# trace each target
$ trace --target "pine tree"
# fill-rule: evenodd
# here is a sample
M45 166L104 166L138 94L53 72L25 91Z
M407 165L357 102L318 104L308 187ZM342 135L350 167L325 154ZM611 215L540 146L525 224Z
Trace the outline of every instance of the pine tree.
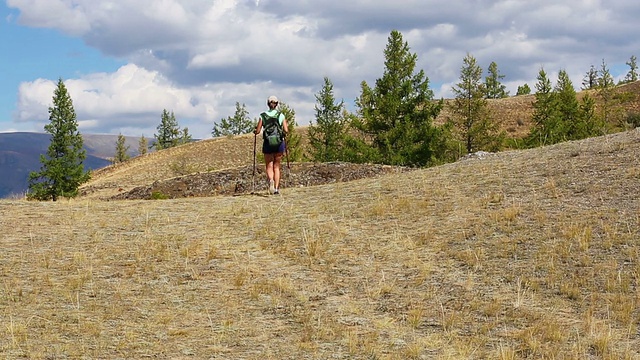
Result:
M172 147L178 146L180 139L180 129L174 113L173 112L169 113L166 109L164 109L161 116L161 123L157 127L158 133L154 135L156 140L155 139L154 147L158 150L166 149Z
M582 88L583 90L587 90L594 89L598 87L598 72L594 65L591 65L591 66L588 72L586 73L584 79L583 77Z
M365 81L361 86L361 95L356 101L361 119L352 123L362 133L364 137L347 141L351 153L360 156L362 160L392 165L425 166L437 162L442 152L442 132L432 124L442 107L442 101L432 102L434 94L429 87L429 80L422 69L414 74L417 56L411 53L408 43L404 42L400 31L393 30L388 39L388 44L384 51L385 59L385 70L382 78L376 80L374 88L370 88ZM362 146L364 141L372 148L368 151Z
M555 95L555 114L554 112L555 120L547 127L554 127L552 131L548 131L549 139L549 143L555 143L567 140L576 139L580 137L580 123L579 105L576 92L568 74L565 70L560 70L558 74L558 79L554 89Z
M488 75L485 80L486 97L490 99L494 99L505 98L509 96L509 92L506 90L506 86L500 81L506 76L500 74L496 63L492 61L488 69Z
M638 80L638 72L637 59L633 54L628 62L625 63L630 67L630 71L626 74L625 78L625 82L629 83L630 82L634 82Z
M127 161L130 157L127 152L129 150L130 146L126 145L126 138L120 133L118 136L116 143L115 155L113 159L112 160L113 163L119 163Z
M148 140L144 137L146 136L142 135L138 143L138 151L139 155L144 155L147 153L148 149Z
M41 168L39 172L31 172L29 176L29 191L28 198L36 200L56 200L61 197L69 198L77 196L79 186L90 179L90 173L85 171L83 163L86 157L86 151L83 147L83 139L79 131L72 100L62 80L59 79L53 98L53 106L48 109L50 122L44 128L47 133L51 134L51 141L46 154L40 156Z
M529 145L534 147L544 145L550 143L550 136L554 129L552 122L556 119L555 114L555 95L550 81L545 71L542 67L537 77L535 100L533 103L534 112L532 117L534 123L527 140Z
M615 82L608 68L604 59L603 59L598 75L597 85L598 93L601 99L601 116L605 124L611 123L611 118L613 113L614 103L614 94Z
M192 142L193 139L192 138L191 134L190 134L187 126L180 131L180 135L178 139L178 145L186 144Z
M525 95L529 95L531 92L531 90L528 84L525 83L524 85L520 86L518 86L516 96Z
M248 114L249 114L244 103L242 105L238 102L236 102L236 109L233 117L230 116L225 119L221 119L220 123L215 123L212 132L212 137L228 136L251 133L254 129L254 124Z
M311 150L310 158L314 161L325 162L340 160L340 155L342 151L345 126L344 110L345 111L344 101L336 102L333 92L333 84L329 78L325 77L323 86L319 93L315 95L316 100L315 111L315 124L311 123L308 129L308 134Z
M455 98L452 105L453 121L460 134L463 139L467 153L478 150L496 150L496 141L498 141L497 131L497 127L491 119L487 107L487 101L485 98L486 90L485 86L482 82L482 70L472 55L467 54L463 61L463 65L461 69L460 82L453 87Z
M594 136L602 135L604 127L602 122L596 114L596 102L589 94L585 94L582 98L579 107L578 118L579 120L576 129L575 139L582 139Z

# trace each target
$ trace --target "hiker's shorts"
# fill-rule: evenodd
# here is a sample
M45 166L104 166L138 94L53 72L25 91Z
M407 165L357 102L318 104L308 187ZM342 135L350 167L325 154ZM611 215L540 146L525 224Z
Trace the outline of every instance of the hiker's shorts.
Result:
M267 141L268 140L264 140L262 150L264 154L271 154L284 153L285 151L285 143L283 140L279 146L270 146Z

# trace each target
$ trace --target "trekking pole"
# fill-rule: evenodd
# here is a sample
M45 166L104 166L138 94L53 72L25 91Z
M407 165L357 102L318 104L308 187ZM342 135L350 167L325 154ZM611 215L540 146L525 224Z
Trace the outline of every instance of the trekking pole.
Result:
M256 163L256 151L257 135L254 130L254 135L253 154L253 166L252 185L252 193L255 193L255 183Z

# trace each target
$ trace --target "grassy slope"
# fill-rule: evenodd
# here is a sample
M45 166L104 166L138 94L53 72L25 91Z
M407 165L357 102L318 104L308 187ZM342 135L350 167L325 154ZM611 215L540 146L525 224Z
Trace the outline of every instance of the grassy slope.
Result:
M90 182L81 187L80 191L85 198L105 198L126 190L130 190L138 186L148 185L156 181L190 173L225 169L242 165L248 165L253 163L253 155L254 135L242 135L228 138L207 139L134 158L126 162L109 166L94 172Z
M91 197L54 203L0 201L0 223L3 252L0 262L0 354L8 358L143 358L345 359L476 358L508 359L521 358L614 359L639 358L640 204L640 129L634 131L525 151L514 151L398 175L309 188L290 189L281 197L224 197L152 201L98 201ZM165 175L157 163L148 165L138 179L142 165L136 162L107 170L95 181L109 191ZM216 149L213 156L200 147L196 154L177 148L164 161L177 162L180 156L211 159L201 167L228 167ZM242 162L252 158L252 139L243 140ZM123 170L128 166L141 166L132 174ZM195 146L215 146L215 139Z

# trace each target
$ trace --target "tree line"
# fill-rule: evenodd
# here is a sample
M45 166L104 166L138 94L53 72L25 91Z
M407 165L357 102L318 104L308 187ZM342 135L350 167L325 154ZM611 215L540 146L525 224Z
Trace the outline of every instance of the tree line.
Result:
M600 69L591 66L582 83L582 90L590 90L579 99L567 72L561 69L554 86L544 68L540 69L534 89L532 127L525 138L509 138L488 105L490 100L509 97L509 93L502 82L504 78L495 62L490 63L486 77L474 56L468 53L463 60L458 81L453 88L454 98L449 101L434 98L429 79L423 70L416 70L417 58L398 30L390 32L384 52L384 73L371 84L361 81L360 94L355 100L355 112L348 111L343 100L337 101L331 79L324 76L322 87L316 95L315 116L308 128L309 147L302 148L301 136L296 131L295 110L282 101L277 108L285 114L289 124L288 151L292 161L308 160L321 162L338 161L418 167L431 166L449 162L474 151L497 151L507 148L526 148L585 138L640 125L639 114L626 113L621 105L633 95L615 92L616 85L603 59ZM53 135L47 155L41 155L42 171L30 174L28 197L40 200L55 200L60 197L74 197L81 183L88 181L90 174L83 170L82 163L85 157L71 100L61 79L54 94L54 106L49 109L50 122L44 129ZM138 152L143 155L148 148L165 149L192 141L187 128L181 129L173 112L163 110L153 145L149 146L144 136L140 140ZM252 133L257 122L251 120L245 105L236 102L235 114L214 123L212 137ZM128 160L124 136L119 134L114 163ZM619 84L638 81L636 58L632 56L627 64L631 69ZM529 95L532 91L527 83L518 87L516 96ZM445 107L449 112L447 118L436 125L435 121Z
M627 99L614 91L616 86L604 60L599 69L592 65L583 82L583 90L594 90L579 98L566 70L561 69L554 86L544 68L540 68L535 89L533 125L525 138L510 138L501 128L500 120L490 111L489 100L510 97L496 62L490 62L486 76L473 55L467 54L462 63L459 80L453 87L454 98L446 102L442 99L435 99L424 70L416 70L417 57L399 32L394 30L390 34L384 53L384 74L371 85L363 80L359 97L355 100L356 112L348 112L344 100L336 101L330 77L325 77L322 88L316 95L315 116L308 128L309 148L299 152L304 160L324 162L329 161L366 162L418 167L435 165L451 161L474 151L498 151L507 148L524 148L546 145L568 140L574 140L616 131L639 125L638 114L625 113L621 106ZM252 132L253 125L244 104L236 103L236 114L214 124L213 136L237 135ZM632 55L627 64L631 70L617 85L638 81L636 57ZM517 88L516 96L529 95L533 91L527 83ZM436 124L435 120L444 109L449 110L444 122Z

